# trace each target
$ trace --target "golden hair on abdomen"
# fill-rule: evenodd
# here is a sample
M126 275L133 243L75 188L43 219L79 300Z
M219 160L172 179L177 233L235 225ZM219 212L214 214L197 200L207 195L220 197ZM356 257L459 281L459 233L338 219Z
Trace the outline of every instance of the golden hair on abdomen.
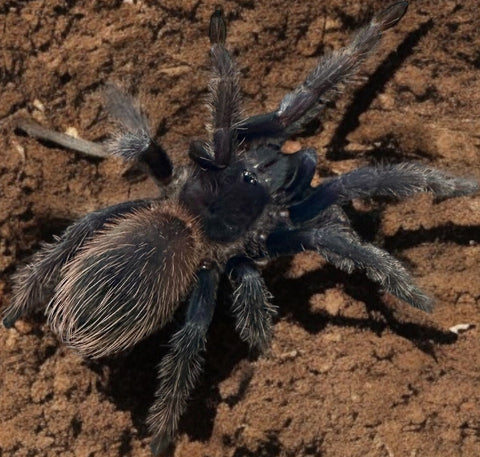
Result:
M62 279L56 288L55 294L47 310L48 320L53 330L63 342L89 357L102 357L128 348L163 326L170 320L180 301L188 292L201 259L201 234L198 226L190 215L178 205L157 204L122 216L109 223L90 240L72 260L62 268Z

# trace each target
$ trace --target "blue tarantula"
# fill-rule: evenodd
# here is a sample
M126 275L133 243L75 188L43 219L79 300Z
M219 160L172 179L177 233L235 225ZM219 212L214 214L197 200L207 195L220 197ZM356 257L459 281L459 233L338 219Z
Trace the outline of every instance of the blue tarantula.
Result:
M162 190L162 197L126 202L91 213L72 225L53 243L45 246L15 278L12 302L5 312L3 323L9 329L21 316L45 307L48 323L61 341L87 357L98 358L127 349L169 322L181 303L186 300L184 324L170 339L169 351L158 367L159 384L148 418L154 454L163 451L174 436L182 412L201 371L207 331L214 312L220 275L225 273L234 287L232 310L240 337L252 347L262 350L268 347L272 333L272 321L276 312L255 261L311 250L319 253L335 266L349 272L360 269L387 291L424 312L432 309L432 300L418 289L404 266L386 252L361 240L351 227L341 206L355 198L382 196L407 197L426 190L441 198L471 194L477 190L477 184L469 180L456 178L422 165L411 163L364 167L337 177L324 180L317 188L310 185L316 169L316 151L306 148L288 156L280 151L283 143L319 113L331 93L356 73L359 66L379 42L384 31L397 23L405 13L409 3L400 0L375 16L370 23L359 30L348 46L322 58L303 83L284 97L276 111L241 119L238 73L225 46L226 25L220 8L213 14L210 23L211 58L213 74L210 84L212 118L209 141L192 141L189 153L191 165L174 170L167 154L152 138L145 115L131 98L111 84L106 89L109 110L122 126L107 148L110 153L135 162L148 172ZM54 132L42 136L76 149L82 148ZM100 146L82 142L88 153Z

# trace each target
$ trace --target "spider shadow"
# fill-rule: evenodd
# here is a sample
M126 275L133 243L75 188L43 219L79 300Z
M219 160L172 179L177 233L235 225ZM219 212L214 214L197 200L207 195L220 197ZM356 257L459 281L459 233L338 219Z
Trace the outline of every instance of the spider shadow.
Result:
M397 319L393 310L384 303L381 292L376 284L371 281L361 272L349 274L341 271L330 265L326 265L322 268L305 274L298 278L284 278L288 267L277 275L283 276L282 281L274 280L268 282L269 288L277 299L276 303L281 310L280 317L295 321L311 334L317 334L323 331L329 324L339 327L347 327L370 331L379 337L387 328L397 335L410 341L421 350L435 359L434 345L439 344L453 344L457 338L452 332L442 330L430 325L411 321L403 322ZM329 289L338 288L340 284L345 293L355 300L364 303L367 309L368 317L364 318L349 317L341 315L333 315L324 310L314 311L310 310L310 300L313 295L323 293Z
M342 327L352 327L373 332L379 336L387 328L397 335L410 341L421 350L435 359L435 345L453 344L458 339L454 333L440 329L433 324L417 323L411 320L406 321L397 319L393 309L386 305L378 285L367 278L363 272L345 273L328 264L321 268L307 273L297 278L287 278L291 263L291 257L277 260L274 266L265 272L268 288L276 298L275 302L280 311L280 318L292 319L297 322L310 333L315 334L322 331L330 324ZM401 251L424 243L445 242L454 243L460 246L469 246L471 242L480 243L480 225L465 227L449 223L432 229L400 230L395 235L383 238L382 247L406 263L402 258ZM350 297L365 304L369 318L357 318L330 314L326 311L313 311L309 308L312 295L324 293L328 289L338 287L339 283ZM349 208L348 212L353 216L354 226L361 223L366 218L371 218L372 228L379 217L369 213L363 214Z
M339 160L354 157L344 150L348 142L346 137L360 125L359 117L368 110L370 106L377 96L385 87L405 61L410 56L415 52L415 48L421 39L433 28L434 24L431 19L419 25L414 31L409 33L395 50L389 53L373 73L369 77L367 83L355 91L351 102L348 106L342 119L336 129L327 147L326 158L330 160Z
M397 335L410 341L424 352L435 358L435 345L453 344L457 338L452 332L441 330L432 325L410 321L399 321L392 310L384 302L376 284L367 279L363 273L346 274L329 265L305 274L298 278L288 278L287 273L290 268L292 258L284 257L277 260L265 270L264 276L279 308L279 319L293 320L313 335L323 331L327 325L355 328L381 335L387 328ZM233 373L242 362L256 357L237 336L229 309L230 289L223 280L215 316L208 334L205 369L189 401L180 423L179 432L187 434L191 440L208 441L212 434L218 404L226 401L231 407L245 396L251 375L244 376L237 393L227 398L222 398L219 385ZM180 325L183 320L181 309L175 321L160 332L139 343L130 353L96 362L88 362L93 370L98 370L107 365L110 374L102 388L104 393L112 399L119 409L129 411L140 438L146 438L150 435L145 424L148 410L152 403L157 385L156 367L167 351L169 337ZM385 246L390 249L400 250L427 242L433 242L439 239L467 246L471 239L480 241L480 227L462 227L447 225L433 229L402 232L385 239ZM332 315L325 311L312 311L309 306L312 296L337 287L339 283L350 297L365 304L370 317L360 318ZM122 454L129 453L131 436L126 432ZM365 215L359 214L359 221Z
M436 242L452 242L458 245L465 246L469 246L473 243L480 244L480 225L463 226L459 226L453 223L446 223L446 224L428 229L412 230L406 230L400 229L395 235L384 238L384 245L386 250L391 251L407 249L423 243Z

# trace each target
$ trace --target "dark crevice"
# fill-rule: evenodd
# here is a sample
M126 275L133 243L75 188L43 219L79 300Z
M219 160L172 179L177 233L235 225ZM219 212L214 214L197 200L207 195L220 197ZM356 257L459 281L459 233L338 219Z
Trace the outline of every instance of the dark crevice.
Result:
M444 225L428 229L413 230L413 231L401 229L394 235L389 237L385 237L384 242L385 249L389 251L398 250L404 250L423 243L442 242L453 242L458 245L469 246L473 243L477 244L480 243L480 225L466 226L459 226L452 223L449 223Z
M460 59L465 62L471 65L476 69L480 69L480 50L475 50L474 55L474 56L469 55L459 51L457 54Z
M184 21L187 19L191 22L198 22L196 15L198 9L200 5L200 1L197 1L191 8L190 10L186 11L179 6L178 8L174 8L168 7L159 3L155 3L155 6L159 7L168 14L168 16L174 17Z
M411 151L406 151L402 150L397 138L389 132L377 139L374 147L368 150L362 151L361 155L368 159L371 164L397 163L409 161L427 162L427 163L432 161L432 156L430 153L417 148Z
M233 457L275 457L281 454L283 447L276 434L271 432L267 435L267 439L260 442L256 450L252 451L246 447L243 446L237 447L233 454L232 453Z

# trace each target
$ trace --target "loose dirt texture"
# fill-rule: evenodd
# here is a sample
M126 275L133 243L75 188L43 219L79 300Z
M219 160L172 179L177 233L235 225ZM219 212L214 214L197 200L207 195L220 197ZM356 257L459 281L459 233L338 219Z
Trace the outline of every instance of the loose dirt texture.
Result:
M393 457L480 456L480 196L434 203L428 195L402 202L356 202L350 210L363 237L388 249L409 266L420 285L438 300L433 315L426 315L389 296L384 296L362 274L346 275L327 265L315 255L305 254L276 262L264 271L280 311L270 355L254 358L234 334L226 302L221 301L210 334L204 376L189 405L172 453L176 456L350 456ZM120 81L139 95L159 139L177 163L185 163L189 140L203 137L207 111L204 105L208 76L208 20L216 1L1 1L0 6L0 272L1 308L10 302L11 276L43 242L47 241L84 213L124 200L156 195L155 185L116 160L92 160L13 134L14 119L26 115L60 131L73 126L86 139L103 140L111 127L101 106L101 86L108 80ZM365 77L333 104L312 136L295 139L303 147L315 147L319 153L319 177L345 172L363 164L412 160L480 179L480 52L480 29L477 0L412 1L406 17L389 33L362 73ZM157 335L122 357L91 363L58 344L41 316L18 323L14 330L0 329L0 456L150 456L149 437L143 422L155 388L155 367L164 351L167 335ZM246 114L275 109L283 94L302 80L323 52L342 46L353 31L389 2L373 0L263 1L238 0L223 2L229 22L229 46L239 65ZM447 329L461 322L475 325L457 337Z

